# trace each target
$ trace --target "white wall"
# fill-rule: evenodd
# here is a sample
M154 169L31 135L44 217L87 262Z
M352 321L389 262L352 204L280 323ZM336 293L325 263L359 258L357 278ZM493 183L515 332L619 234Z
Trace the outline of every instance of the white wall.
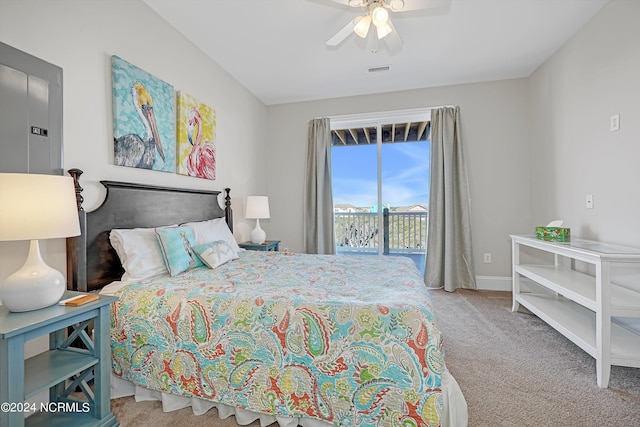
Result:
M640 57L639 2L635 0L613 0L569 42L528 79L472 84L266 107L139 1L0 0L0 40L64 68L64 124L65 166L82 168L87 210L96 207L103 195L97 180L110 179L178 186L219 189L232 187L238 240L245 240L252 225L243 220L244 196L251 194L269 194L272 220L260 222L270 238L278 238L291 250L302 250L302 203L308 120L316 117L455 104L460 105L471 187L473 239L476 273L482 276L508 276L510 272L509 233L531 233L534 226L562 217L577 236L640 245L640 224L635 220L640 207L637 160L640 156L640 102ZM116 54L216 108L218 120L218 181L211 182L169 174L113 166L110 85L110 56ZM0 281L26 256L26 243L0 243ZM63 242L47 242L45 253L58 268L65 269ZM621 131L608 133L609 116L620 112ZM584 194L594 194L595 209L584 209ZM482 263L483 252L493 253L493 264Z
M640 124L640 14L640 2L635 0L613 0L584 27L530 78L530 89L532 94L531 185L533 217L540 222L547 219L562 218L575 236L640 247ZM610 115L620 114L620 131L609 132ZM594 196L594 209L585 209L585 197L588 193Z
M640 0L613 0L564 46L527 79L453 86L269 107L269 164L276 172L270 176L269 194L273 202L270 236L282 239L293 250L302 250L302 203L308 120L315 117L453 104L460 105L471 187L474 262L477 275L486 278L510 276L511 260L509 234L531 234L536 225L543 225L553 219L564 219L576 237L640 246L640 223L637 219L640 208L640 101ZM609 116L620 113L620 132L609 133ZM594 195L594 209L585 209L585 194ZM493 264L483 264L483 252L492 252Z
M252 225L244 220L244 200L247 195L265 193L266 185L262 179L266 149L263 134L266 125L267 111L265 105L139 0L59 0L0 0L0 41L61 67L64 81L64 123L63 136L65 169L79 168L85 171L80 180L84 189L85 209L89 211L98 206L105 194L98 180L114 180L192 188L220 190L230 186L236 222L235 232L237 240L247 240ZM113 166L113 135L111 103L111 55L117 55L214 108L217 114L217 180L211 181L167 173ZM0 242L0 282L20 266L26 257L28 246L25 242ZM55 267L65 272L64 240L43 242L44 259Z
M521 79L435 88L281 105L268 107L268 135L269 193L271 209L271 218L267 232L271 238L283 240L283 245L295 251L303 250L303 219L302 212L307 143L307 121L316 117L397 110L444 105L459 105L461 109L463 143L466 150L471 191L473 240L476 274L483 276L506 276L510 274L510 233L523 233L531 231L529 181L529 129L528 80ZM493 264L484 264L482 257L483 252L492 252Z

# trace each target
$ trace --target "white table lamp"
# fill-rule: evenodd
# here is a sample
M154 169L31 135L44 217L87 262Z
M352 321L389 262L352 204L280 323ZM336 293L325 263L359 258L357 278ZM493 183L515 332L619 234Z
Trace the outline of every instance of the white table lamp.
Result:
M63 238L80 235L80 231L74 182L71 177L56 175L34 174L0 173L0 241L8 241L31 240L27 259L23 266L7 278L0 286L0 298L3 304L11 312L21 312L35 310L56 304L65 292L66 282L62 273L48 266L41 257L39 246L39 239L48 239Z
M269 205L267 196L247 196L245 217L248 219L256 219L256 227L250 233L252 243L261 244L266 240L266 233L260 226L259 219L266 219L270 218Z

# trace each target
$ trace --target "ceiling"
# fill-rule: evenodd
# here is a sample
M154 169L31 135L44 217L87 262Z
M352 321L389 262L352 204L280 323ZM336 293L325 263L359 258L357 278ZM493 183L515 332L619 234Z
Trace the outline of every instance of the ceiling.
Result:
M363 40L352 34L338 47L329 47L324 43L348 22L362 13L361 9L351 7L328 0L142 0L267 105L485 81L527 77L560 47L606 4L609 0L450 0L449 6L431 12L424 10L390 14L393 24L405 43L399 51L390 51L384 43L378 43L376 52L374 30ZM379 66L389 66L389 70L371 73L367 69Z
M384 124L380 126L381 134L380 142L383 144L387 143L406 142L427 141L430 136L430 121L421 121L417 122L408 122ZM366 126L362 127L351 127L344 129L331 129L332 145L337 146L359 145L366 144L376 144L377 140L377 126Z

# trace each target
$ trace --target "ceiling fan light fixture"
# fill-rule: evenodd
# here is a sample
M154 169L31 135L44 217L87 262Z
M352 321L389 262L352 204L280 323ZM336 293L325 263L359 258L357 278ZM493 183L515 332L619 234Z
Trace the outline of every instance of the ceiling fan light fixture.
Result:
M371 16L367 15L360 17L357 21L354 27L354 31L358 36L362 38L366 38L367 35L370 27L371 21Z
M376 26L378 40L383 38L392 32L392 28L389 24L388 22L382 25Z
M364 1L362 0L348 0L348 5L352 7L360 7L364 6Z
M404 7L404 1L402 0L391 0L389 3L389 7L393 12L397 12L401 11Z
M386 9L380 6L376 6L373 10L371 14L371 18L373 23L376 27L379 27L384 25L388 23L389 17L388 13Z

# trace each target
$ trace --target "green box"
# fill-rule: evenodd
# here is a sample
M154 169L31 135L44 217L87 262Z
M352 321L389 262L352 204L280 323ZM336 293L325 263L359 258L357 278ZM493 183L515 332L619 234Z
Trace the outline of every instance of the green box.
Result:
M550 241L566 242L570 240L570 228L554 227L536 227L536 238L543 240Z

